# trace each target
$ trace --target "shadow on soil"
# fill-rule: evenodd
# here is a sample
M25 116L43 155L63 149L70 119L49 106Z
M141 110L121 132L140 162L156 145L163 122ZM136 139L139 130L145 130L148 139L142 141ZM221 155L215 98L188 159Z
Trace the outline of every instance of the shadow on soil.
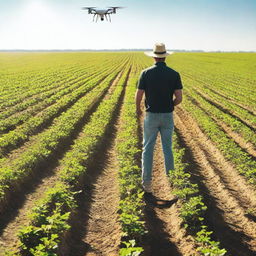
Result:
M235 225L234 225L225 221L223 210L219 208L217 202L217 198L213 197L204 182L204 178L199 171L201 167L199 165L194 157L194 154L190 147L187 146L180 132L177 128L175 131L177 135L178 140L178 144L183 148L185 148L185 152L183 162L189 163L185 170L191 174L192 182L198 184L200 191L204 197L204 201L207 207L206 216L205 215L206 224L213 233L212 236L213 240L220 242L220 247L228 250L227 256L235 255L238 256L255 256L255 252L254 252L242 241L250 241L251 238L247 236L242 232L234 230Z
M145 209L144 209L146 228L148 232L142 239L142 246L144 250L142 256L169 256L167 255L176 256L182 256L175 244L170 241L170 237L169 233L165 231L165 224L162 220L157 217L156 208L165 209L170 208L173 204L177 202L177 199L169 200L163 200L158 198L151 194L144 194L145 204ZM142 124L143 126L143 117L139 117L141 118L137 121L141 123L138 129L138 135L140 140L139 149L143 147L142 143L143 139ZM137 157L137 163L141 168L141 152Z
M145 202L146 200L146 204L149 208L149 206L154 207L161 209L169 208L178 201L178 198L177 198L170 200L166 200L160 199L154 196L153 194L149 193L145 193L144 196Z
M146 226L148 233L144 238L142 242L144 250L143 256L165 256L169 255L176 256L182 256L175 244L170 241L170 237L169 233L165 231L165 223L160 219L158 217L156 213L155 208L165 209L170 208L173 204L177 202L177 199L169 200L165 200L159 199L151 195L145 195L145 204L146 202L145 213Z

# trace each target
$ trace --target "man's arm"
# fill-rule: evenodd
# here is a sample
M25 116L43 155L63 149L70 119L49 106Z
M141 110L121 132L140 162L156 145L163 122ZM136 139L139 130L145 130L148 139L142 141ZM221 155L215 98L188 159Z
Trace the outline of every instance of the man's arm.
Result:
M175 106L181 103L182 101L182 89L178 89L174 91L174 97L175 95L174 102L174 106Z
M141 105L141 101L144 93L144 90L140 89L137 89L136 92L135 99L136 105L136 109L137 115L140 115L142 113L140 105Z

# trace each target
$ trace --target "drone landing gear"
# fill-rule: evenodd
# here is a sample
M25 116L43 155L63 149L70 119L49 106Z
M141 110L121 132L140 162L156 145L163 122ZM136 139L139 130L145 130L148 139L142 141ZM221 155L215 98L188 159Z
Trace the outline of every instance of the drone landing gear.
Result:
M106 21L112 22L111 21L111 15L109 14L100 15L96 13L93 15L93 22L96 22L96 24L99 18L100 18L101 21L104 21L104 18L105 16Z
M94 14L93 17L93 23L95 19L95 16L97 16L97 14ZM96 18L97 20L97 17Z
M104 15L107 21L111 22L111 18L110 14L106 14Z
M98 14L96 12L93 16L93 23L95 20L96 24L100 16L101 20L104 20L104 17L102 17ZM96 17L96 18L95 19L95 17Z

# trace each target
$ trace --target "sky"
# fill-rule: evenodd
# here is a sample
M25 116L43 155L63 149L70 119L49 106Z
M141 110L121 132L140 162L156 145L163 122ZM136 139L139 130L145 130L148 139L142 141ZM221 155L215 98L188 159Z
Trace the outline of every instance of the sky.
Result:
M0 49L76 49L152 49L155 42L163 42L168 49L202 50L207 51L256 51L256 0L127 0L0 0ZM93 16L80 8L84 6L92 6L103 8L110 6L125 6L112 16L112 22L103 21L93 22Z

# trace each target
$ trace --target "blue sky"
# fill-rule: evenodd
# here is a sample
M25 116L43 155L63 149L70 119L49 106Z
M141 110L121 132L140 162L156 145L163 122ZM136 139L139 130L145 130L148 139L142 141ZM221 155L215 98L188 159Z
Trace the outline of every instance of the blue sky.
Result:
M256 51L256 0L160 0L156 1L148 0L77 0L0 0L0 49L104 49L137 48L152 48L155 42L164 42L168 49L184 49L189 50L200 49L208 51L214 50L235 51L241 50L250 51ZM112 23L105 22L92 23L92 16L81 10L81 6L95 6L99 7L116 6L125 6L118 13L112 16Z

